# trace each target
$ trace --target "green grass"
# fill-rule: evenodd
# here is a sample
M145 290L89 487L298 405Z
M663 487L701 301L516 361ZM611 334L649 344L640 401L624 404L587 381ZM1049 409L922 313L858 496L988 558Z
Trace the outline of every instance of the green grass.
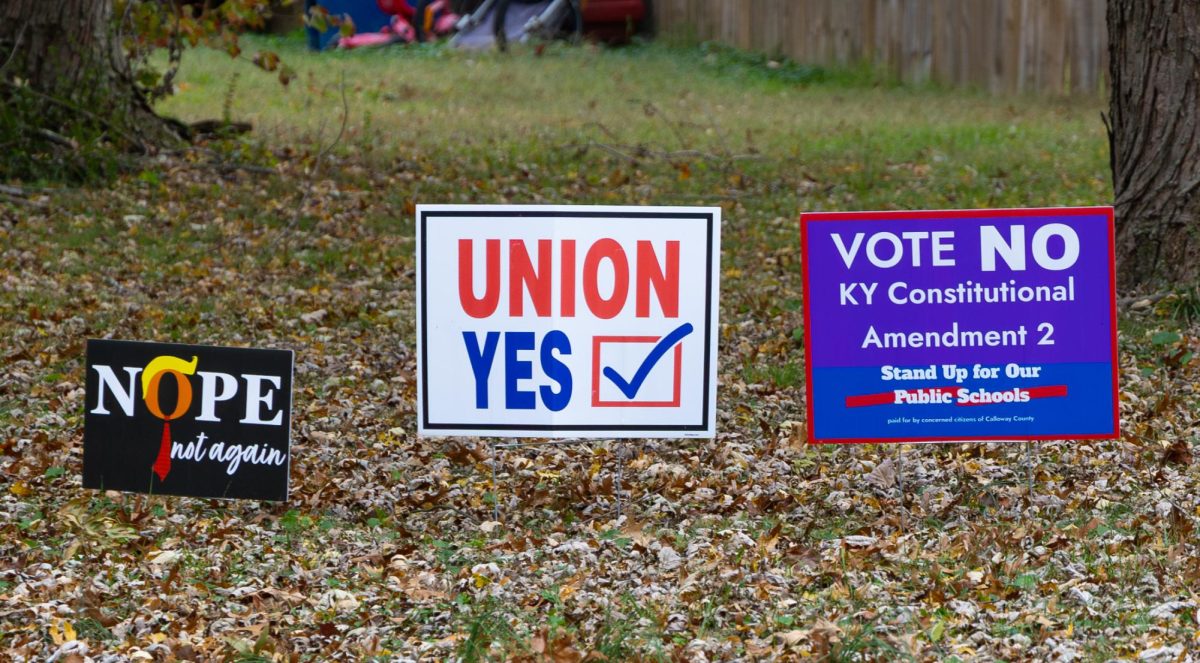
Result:
M790 65L771 70L762 59L713 48L646 45L617 50L552 47L541 58L520 49L510 54L460 52L441 47L311 54L295 40L250 40L250 47L273 48L300 74L290 87L222 53L200 49L187 53L177 92L160 109L188 120L229 116L255 124L254 139L270 144L331 144L341 128L345 92L346 129L334 152L352 153L415 175L404 187L407 199L424 202L473 199L472 180L512 170L529 174L505 183L513 200L581 198L601 202L687 202L698 200L739 200L748 213L793 218L797 210L1099 204L1111 199L1099 100L1012 100L959 91L897 87L865 70L829 71ZM428 181L430 159L438 161L439 179L454 186ZM606 147L634 158L628 161Z
M759 366L749 366L742 372L746 382L755 384L770 383L779 388L796 387L804 382L804 368L794 362L781 365Z

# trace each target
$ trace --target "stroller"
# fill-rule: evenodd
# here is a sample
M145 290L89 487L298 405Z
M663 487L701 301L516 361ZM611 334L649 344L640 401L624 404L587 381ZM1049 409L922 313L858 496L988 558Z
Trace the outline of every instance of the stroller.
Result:
M451 45L471 49L486 49L494 45L501 50L506 50L509 41L522 42L563 38L578 41L581 37L583 29L583 17L579 0L484 0L475 11L463 16L456 25L457 33L451 40Z

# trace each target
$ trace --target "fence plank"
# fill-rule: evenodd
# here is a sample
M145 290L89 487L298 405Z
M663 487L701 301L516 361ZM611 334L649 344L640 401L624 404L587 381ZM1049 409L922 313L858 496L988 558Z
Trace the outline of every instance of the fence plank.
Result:
M1042 40L1040 51L1040 64L1042 71L1039 89L1045 92L1061 95L1064 91L1064 73L1067 29L1065 0L1048 0L1044 5Z

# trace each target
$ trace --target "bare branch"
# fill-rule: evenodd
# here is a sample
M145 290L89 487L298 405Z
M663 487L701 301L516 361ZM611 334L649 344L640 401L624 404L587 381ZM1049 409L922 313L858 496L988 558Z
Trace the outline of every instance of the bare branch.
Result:
M33 133L50 142L70 150L75 151L79 150L79 144L75 141L60 134L45 128L35 128Z
M18 51L23 40L24 34L30 22L26 21L21 26L18 32L12 48L6 60L0 67L0 73L7 69L13 61Z
M635 163L639 160L635 156L628 154L612 146L600 142L590 141L586 147L595 147L609 153L618 158L629 161L631 163Z
M322 150L318 153L314 167L314 178L319 169L321 159L340 142L346 130L348 123L349 108L346 94L345 77L344 69L341 74L340 89L342 108L342 113L341 122L338 133L330 143Z
M286 232L297 226L305 208L312 195L315 184L319 174L322 160L341 140L345 133L348 124L349 108L346 92L345 73L343 69L340 81L340 93L342 105L342 111L340 127L333 140L319 150L315 156L313 168L306 181L302 195L285 229ZM317 144L320 145L320 137L324 129L324 124L318 133ZM272 243L273 247L280 237L276 237ZM285 254L287 253L287 241L285 237Z
M44 202L33 200L28 198L30 192L20 187L9 185L0 184L0 202L7 202L30 207L43 208L47 206Z

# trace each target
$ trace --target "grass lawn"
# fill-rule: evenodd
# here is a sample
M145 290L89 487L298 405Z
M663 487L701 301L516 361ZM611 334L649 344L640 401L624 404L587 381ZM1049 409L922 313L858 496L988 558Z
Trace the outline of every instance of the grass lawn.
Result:
M175 95L160 110L190 121L217 117L254 123L249 136L211 140L185 154L149 159L108 186L48 192L39 208L0 203L0 332L6 340L0 395L0 648L34 661L85 642L89 655L170 660L523 660L890 659L1172 660L1197 646L1194 588L1200 565L1192 528L1200 509L1200 478L1187 450L1194 435L1196 295L1185 292L1122 313L1122 441L1039 443L1034 460L1035 492L1027 494L1025 449L1004 444L817 447L804 444L799 211L1109 204L1111 196L1101 100L997 98L969 91L901 87L867 70L826 71L713 48L657 45L615 50L584 47L478 55L431 48L315 55L287 41L251 40L247 49L274 48L298 74L290 86L216 51L188 51ZM444 202L720 205L724 209L718 433L716 440L648 441L501 452L494 485L488 441L417 439L414 414L413 205ZM80 490L84 339L105 337L273 347L296 351L291 500L283 506L101 493ZM618 467L626 495L622 518L614 512Z
M961 92L897 87L868 71L832 72L786 63L772 68L747 55L720 49L649 47L618 50L551 48L542 56L461 53L441 48L311 54L286 41L272 45L299 73L288 89L276 84L273 76L216 53L190 52L177 93L161 109L186 119L230 117L255 123L256 138L272 145L331 141L348 110L340 152L377 159L378 166L404 160L450 162L456 170L443 178L450 185L462 184L454 175L505 175L503 166L537 169L537 185L527 198L579 183L588 199L635 203L650 198L747 198L747 209L794 216L797 209L838 209L1093 204L1111 199L1100 101L1005 100ZM450 191L416 191L423 199L470 194L466 187L451 186ZM662 174L672 174L670 189L646 191L645 185L665 187ZM617 148L628 160L600 146Z

